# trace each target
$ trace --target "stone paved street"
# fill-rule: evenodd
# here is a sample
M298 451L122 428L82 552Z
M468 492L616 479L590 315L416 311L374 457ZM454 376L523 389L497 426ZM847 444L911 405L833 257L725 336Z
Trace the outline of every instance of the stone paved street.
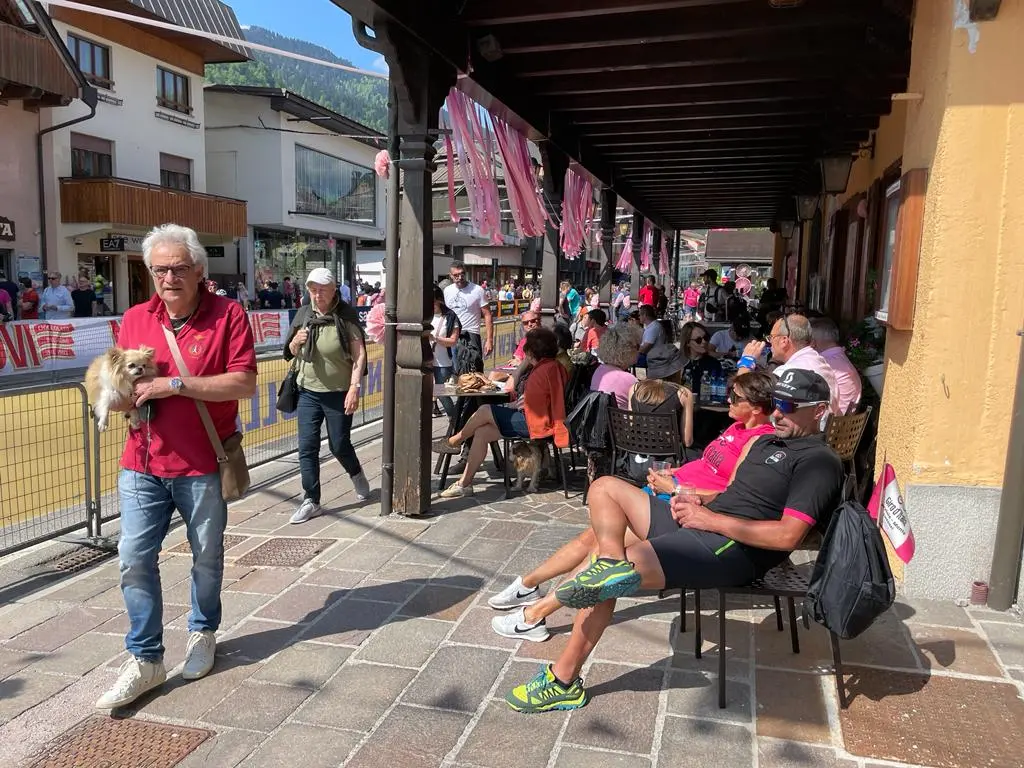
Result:
M770 606L747 598L731 602L727 618L728 708L717 708L718 629L710 601L704 608L704 658L694 658L692 607L685 635L679 632L679 596L646 595L621 601L616 618L583 673L593 700L578 712L525 716L511 712L501 700L509 687L525 680L565 646L571 614L563 610L548 621L555 634L547 643L511 642L492 633L487 597L541 561L587 522L577 496L566 502L559 491L502 501L500 479L477 483L477 498L438 504L434 518L420 520L380 518L378 503L359 505L332 465L326 465L329 514L301 526L288 526L288 516L300 498L297 478L260 491L232 507L223 623L214 674L185 685L179 675L186 630L190 561L182 528L171 531L162 558L169 682L120 716L211 732L178 766L261 766L602 766L831 767L1021 765L1024 714L1019 688L1024 677L1024 628L1016 615L906 600L862 637L842 645L852 706L839 713L826 632L799 627L801 653L794 656ZM114 560L0 610L0 766L30 765L46 744L94 713L93 700L116 679L126 624ZM306 538L319 553L299 567L246 566L247 554L278 536ZM378 466L378 444L360 450L366 466Z

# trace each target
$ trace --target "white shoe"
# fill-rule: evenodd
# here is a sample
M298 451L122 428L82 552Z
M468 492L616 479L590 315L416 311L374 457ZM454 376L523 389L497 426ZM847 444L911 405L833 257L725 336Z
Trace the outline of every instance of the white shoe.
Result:
M440 498L448 499L472 496L474 493L472 485L466 486L462 486L457 480L447 489L440 493Z
M523 639L535 642L543 642L550 638L550 634L546 626L546 622L543 618L535 624L528 623L525 618L525 608L521 608L513 612L492 618L492 629L501 636L513 639Z
M148 691L164 683L166 679L166 671L162 661L148 662L131 656L121 667L119 671L119 677L112 687L97 700L95 707L102 709L112 709L124 706L134 701Z
M215 635L214 631L205 630L191 632L188 639L184 664L181 677L186 680L194 680L202 678L209 673L214 664L216 646Z
M361 472L351 478L357 500L364 501L369 499L371 493L368 480L367 479L364 472Z
M539 601L543 596L539 587L525 588L521 577L517 577L510 585L497 594L488 599L488 605L497 610L504 610L533 604Z
M309 520L322 514L322 507L318 504L307 498L305 498L290 519L290 524L300 524L309 521Z

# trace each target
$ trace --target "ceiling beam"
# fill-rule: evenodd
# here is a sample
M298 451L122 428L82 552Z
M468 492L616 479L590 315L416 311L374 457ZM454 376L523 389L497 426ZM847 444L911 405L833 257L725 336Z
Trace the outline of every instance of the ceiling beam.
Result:
M833 116L823 113L818 115L810 114L782 115L757 117L731 116L716 118L695 119L690 121L651 123L642 123L633 127L625 124L593 125L587 126L583 133L596 140L612 136L629 136L645 138L651 136L675 136L693 134L709 134L727 136L742 134L759 133L766 130L809 129L824 129L827 123L840 124L846 132L867 132L877 127L879 118L872 116Z
M764 168L789 167L800 164L806 160L804 153L794 153L786 156L765 157L711 158L682 158L674 159L646 158L634 160L624 160L613 164L615 168L621 171L638 171L661 170L670 173L678 169L703 168L709 169Z
M627 13L643 13L668 9L690 8L705 5L721 6L731 2L738 3L746 0L571 0L555 4L547 0L475 0L462 13L462 20L468 27L491 26L544 22Z
M794 9L773 9L763 0L749 0L734 5L726 11L714 6L662 10L597 17L585 16L573 18L571 23L544 24L526 23L505 26L494 32L504 55L534 54L623 45L634 46L747 36L763 38L776 34L813 31L817 35L830 37L848 30L863 32L871 17L876 4L869 0L840 4L809 3Z

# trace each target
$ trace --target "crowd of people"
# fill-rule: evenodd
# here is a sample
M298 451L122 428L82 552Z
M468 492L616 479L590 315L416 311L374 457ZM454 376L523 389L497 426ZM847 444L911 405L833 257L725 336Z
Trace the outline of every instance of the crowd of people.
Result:
M91 276L84 270L73 276L51 271L46 276L46 286L40 289L30 277L22 276L15 282L9 279L4 271L0 269L0 323L18 320L63 320L71 318L86 318L109 315L113 313L107 302L108 283L101 275Z
M640 478L610 471L594 478L589 491L590 527L487 601L498 612L491 625L498 635L540 643L550 636L545 619L562 605L577 610L567 645L536 677L508 690L505 701L516 711L533 713L582 707L590 697L579 674L613 616L616 600L640 589L711 588L746 584L785 560L813 527L825 524L840 500L844 468L821 436L829 415L855 409L860 388L843 361L834 322L797 315L769 316L768 333L753 333L749 318L734 317L727 329L712 336L699 320L687 320L677 346L674 322L657 307L658 291L645 291L635 309L623 299L612 317L569 284L562 284L553 327L543 327L541 313L532 308L522 314L523 340L499 376L508 402L482 406L433 446L438 453L467 453L461 475L441 498L468 497L489 444L502 438L569 445L565 393L581 368L590 372L588 388L629 411L678 414L682 447L702 450L676 467L649 467ZM256 386L256 362L251 329L238 302L207 289L205 253L193 230L169 224L153 230L144 242L144 260L154 279L155 296L125 313L117 342L123 347L153 346L159 375L140 380L122 410L153 403L145 429L131 430L124 449L118 486L122 514L119 552L122 591L128 613L127 658L114 685L96 702L104 710L125 706L166 680L158 558L175 508L184 520L193 556L191 608L182 677L188 681L206 676L214 665L224 566L223 534L228 520L219 455L236 438L239 398L252 397ZM348 436L366 364L366 341L357 315L328 268L311 270L302 287L310 299L296 313L283 348L295 375L302 498L290 521L299 525L323 513L319 450L324 422L331 452L348 474L357 498L366 500L372 491ZM434 288L431 336L435 381L457 372L480 372L494 345L494 324L485 290L468 281L464 264L453 262L445 285ZM728 418L719 433L702 444L698 438L699 374L730 362L735 371L727 385ZM178 347L189 350L188 370L183 368ZM441 402L450 417L454 404Z

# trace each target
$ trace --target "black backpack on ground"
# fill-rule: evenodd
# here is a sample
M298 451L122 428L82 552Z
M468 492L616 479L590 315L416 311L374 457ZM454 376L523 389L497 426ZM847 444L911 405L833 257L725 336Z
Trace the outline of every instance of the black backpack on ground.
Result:
M854 638L863 632L893 604L895 597L895 584L880 530L862 505L854 501L845 501L833 514L815 563L804 605L805 614L843 639Z

